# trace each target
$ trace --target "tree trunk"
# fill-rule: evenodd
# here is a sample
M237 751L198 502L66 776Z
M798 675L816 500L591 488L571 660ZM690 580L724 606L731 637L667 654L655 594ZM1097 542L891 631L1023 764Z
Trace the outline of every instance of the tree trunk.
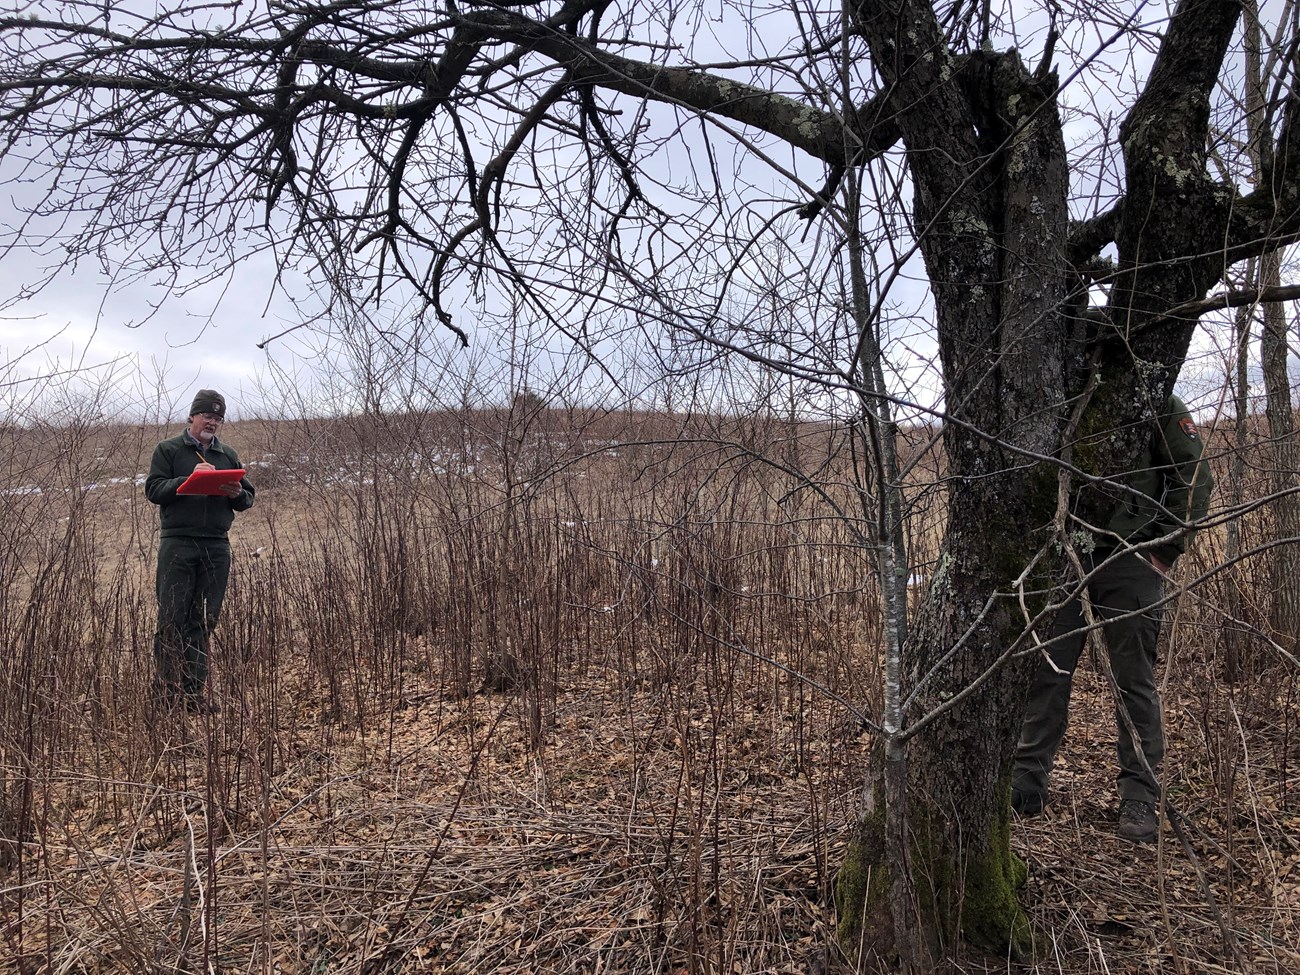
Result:
M1261 337L1261 364L1266 396L1266 411L1273 457L1272 472L1274 538L1300 538L1300 497L1293 492L1300 485L1287 360L1287 325L1281 304L1265 304ZM1271 134L1266 124L1266 95L1262 62L1263 42L1256 0L1243 2L1243 36L1246 60L1245 91L1250 160L1257 180L1266 172ZM1273 549L1270 563L1271 589L1269 615L1273 638L1289 651L1295 650L1297 629L1300 625L1300 589L1294 583L1300 576L1300 546L1288 544ZM1281 285L1280 253L1276 250L1263 256L1259 263L1259 284L1264 288ZM1236 680L1252 670L1250 658L1237 644L1229 647L1229 677ZM1245 619L1241 596L1233 585L1231 611L1235 619ZM1244 395L1239 398L1239 424L1244 423ZM1240 576L1240 567L1234 566L1229 577L1234 583ZM1243 635L1241 624L1233 623L1229 632ZM1230 542L1235 539L1237 525L1230 525ZM1241 492L1240 479L1234 479L1235 491ZM1228 557L1238 555L1230 546Z
M1226 527L1225 560L1228 565L1225 575L1227 617L1221 630L1224 641L1225 657L1223 664L1224 678L1232 684L1240 679L1247 655L1246 648L1253 641L1246 623L1250 613L1244 583L1244 566L1239 560L1243 547L1239 520L1233 518ZM1233 445L1230 461L1227 504L1234 509L1240 509L1244 499L1244 482L1246 471L1246 452L1250 442L1248 369L1253 308L1244 306L1235 317L1234 333L1236 348L1233 387L1234 420ZM1248 263L1246 279L1252 281L1255 261Z
M1271 537L1281 540L1300 538L1300 480L1287 361L1287 324L1282 304L1264 305L1261 338L1261 357L1266 396L1266 410L1272 455L1273 527ZM1300 544L1282 544L1272 550L1270 566L1271 585L1270 618L1271 637L1289 652L1294 652L1300 625L1300 587L1295 583L1300 577ZM1280 257L1276 251L1262 258L1262 285L1280 284Z
M1230 0L1204 0L1179 6L1145 92L1122 128L1129 193L1112 224L1119 257L1105 314L1085 315L1083 289L1064 251L1069 236L1067 171L1053 73L1042 66L1031 76L1016 52L972 54L958 73L936 24L916 2L861 0L856 12L876 65L890 88L915 187L915 223L934 297L947 411L944 441L949 468L948 521L942 558L905 649L904 725L881 748L891 768L905 761L908 856L888 855L889 788L874 788L837 888L842 934L883 961L921 972L925 956L897 957L888 898L890 870L909 870L930 953L947 953L961 940L1000 953L1024 951L1033 939L1015 892L1025 873L1009 848L1008 779L1030 675L1037 661L1029 628L1045 603L1065 532L1075 529L1058 497L1087 525L1103 524L1114 498L1101 481L1076 491L1051 458L1068 455L1086 474L1120 477L1143 448L1186 355L1196 320L1163 318L1167 308L1203 296L1223 273L1218 247L1229 217L1230 194L1204 177L1208 100L1239 10ZM1085 405L1077 431L1063 444L1066 418Z
M948 67L935 57L932 80L912 66L898 84L926 86L931 100L915 99L917 118L901 118L916 179L916 221L928 230L919 241L934 288L948 416L943 435L950 476L947 528L941 562L904 648L902 721L881 746L889 781L875 788L840 875L838 895L844 937L867 953L918 972L963 940L1000 953L1027 949L1031 933L1015 892L1025 873L1010 851L1007 782L1033 656L1010 660L1042 595L1021 599L1021 577L1037 552L1055 552L1056 469L1044 461L1058 450L1068 385L1066 357L1076 330L1067 311L1072 280L1062 247L1068 233L1068 176L1052 74L1031 77L1015 52L981 58L966 87L932 84ZM925 944L909 946L896 922L916 917ZM1047 576L1041 569L1025 588L1042 594ZM972 118L969 128L950 124L955 112ZM888 904L904 889L916 903ZM896 884L898 870L908 871L910 884ZM954 97L950 104L932 95L936 89ZM907 810L901 831L897 807Z

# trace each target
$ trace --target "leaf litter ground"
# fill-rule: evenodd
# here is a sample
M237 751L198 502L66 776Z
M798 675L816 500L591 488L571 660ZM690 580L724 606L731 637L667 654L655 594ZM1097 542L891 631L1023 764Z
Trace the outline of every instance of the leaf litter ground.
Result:
M816 972L853 970L834 947L833 876L856 808L870 743L783 693L719 701L697 687L616 688L592 679L563 688L534 709L526 695L482 694L456 701L410 682L402 703L368 728L346 728L308 699L280 711L293 733L267 731L230 703L221 715L162 727L150 779L86 786L86 770L67 775L24 859L4 875L5 972L271 971L287 973L467 972ZM1031 868L1023 897L1042 934L1042 951L1033 963L968 957L961 969L1048 972L1300 972L1297 938L1300 821L1287 782L1288 741L1278 751L1275 727L1239 731L1251 764L1231 769L1245 796L1223 803L1210 734L1185 696L1168 694L1171 796L1184 815L1191 856L1167 825L1155 847L1133 847L1114 836L1113 724L1107 695L1094 675L1082 674L1048 813L1013 825L1014 844Z

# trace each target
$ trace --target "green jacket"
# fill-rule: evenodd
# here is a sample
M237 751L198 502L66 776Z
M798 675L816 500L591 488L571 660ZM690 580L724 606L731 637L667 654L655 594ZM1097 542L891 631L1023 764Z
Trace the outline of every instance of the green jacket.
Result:
M1183 522L1201 520L1207 512L1213 487L1213 479L1208 461L1202 459L1203 442L1185 404L1176 396L1171 396L1165 405L1159 428L1137 461L1133 472L1125 477L1124 484L1138 493L1123 491L1107 524L1107 532L1130 543L1138 544L1173 535L1168 540L1147 550L1170 565L1184 552L1191 531L1182 527Z
M254 503L255 489L245 476L241 481L242 493L234 498L203 495L179 495L175 492L201 461L193 441L184 433L161 442L155 448L145 486L145 494L149 501L160 506L161 537L176 536L217 539L226 537L236 512L247 510ZM215 438L204 453L206 460L218 469L230 470L242 467L235 451Z

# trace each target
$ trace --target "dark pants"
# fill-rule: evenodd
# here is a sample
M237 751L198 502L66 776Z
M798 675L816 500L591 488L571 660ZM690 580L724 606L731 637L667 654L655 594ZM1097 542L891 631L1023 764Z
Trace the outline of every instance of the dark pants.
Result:
M1110 620L1103 629L1113 675L1120 690L1121 700L1140 738L1142 750L1151 769L1158 772L1164 753L1161 706L1155 679L1156 646L1161 620L1161 610L1153 608L1163 595L1163 577L1142 554L1126 554L1116 557L1095 574L1088 588L1097 621ZM1048 777L1066 730L1073 674L1084 646L1082 606L1074 599L1061 609L1051 634L1059 639L1048 648L1058 671L1041 659L1031 690L1016 755L1012 785L1023 792L1047 796ZM1117 705L1118 788L1121 798L1156 802L1159 788L1153 776L1146 771ZM1136 611L1140 612L1123 620L1115 617Z
M196 698L202 695L208 671L208 637L216 625L227 586L231 560L229 542L225 539L203 539L184 537L163 537L160 542L156 580L158 619L154 648L159 695L165 701L178 701L183 695Z

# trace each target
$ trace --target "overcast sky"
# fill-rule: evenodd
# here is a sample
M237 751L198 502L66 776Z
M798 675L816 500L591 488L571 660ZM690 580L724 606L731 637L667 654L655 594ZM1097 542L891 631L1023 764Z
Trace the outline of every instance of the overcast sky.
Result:
M271 355L283 357L295 346L291 339L265 352L256 345L291 325L293 309L271 295L273 276L266 260L255 258L237 267L232 279L205 284L188 293L169 295L160 310L150 306L164 297L163 289L145 284L115 285L102 269L87 262L58 276L54 282L27 300L12 303L0 313L0 362L7 364L3 378L7 383L79 369L86 370L83 383L90 388L110 374L127 407L173 413L188 406L194 388L206 387L229 391L232 413L238 415L241 399L254 397ZM2 266L6 293L42 278L45 259L40 255L11 251ZM155 386L162 402L139 401L151 395Z

